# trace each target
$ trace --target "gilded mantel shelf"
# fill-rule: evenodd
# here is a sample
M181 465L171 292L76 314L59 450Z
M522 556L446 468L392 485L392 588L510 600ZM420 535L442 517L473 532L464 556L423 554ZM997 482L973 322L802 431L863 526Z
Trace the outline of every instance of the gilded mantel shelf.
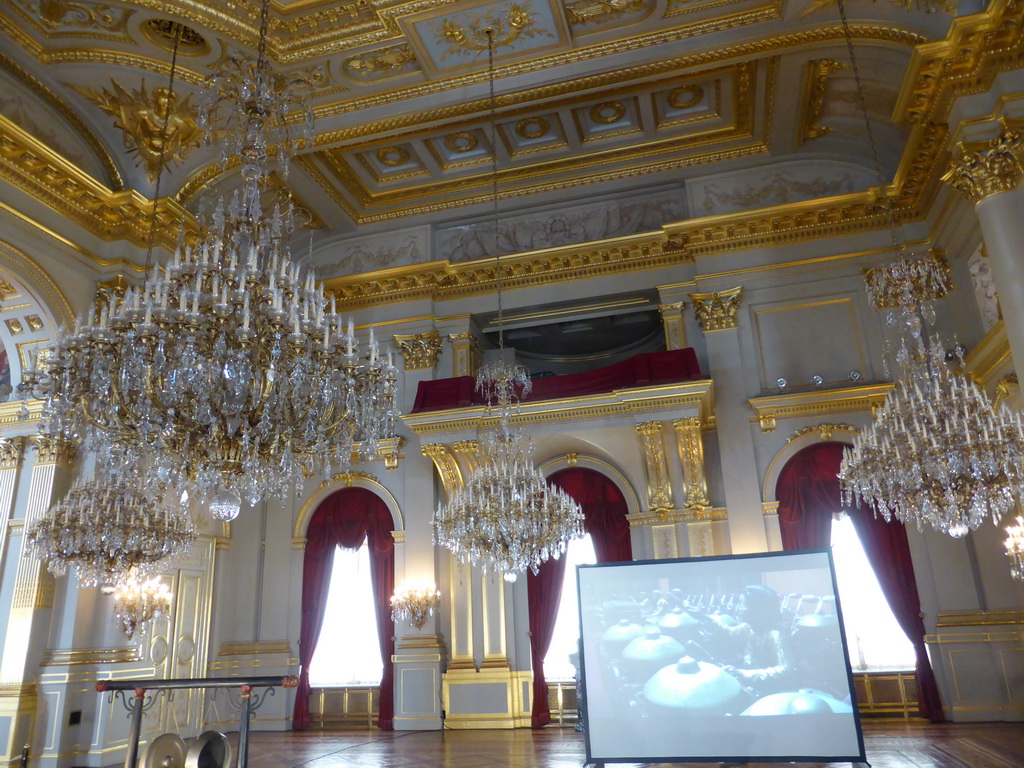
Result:
M872 411L881 405L892 388L892 384L885 383L827 390L816 390L805 392L752 398L748 400L760 425L763 432L774 432L778 419L821 416L850 411Z
M522 403L519 412L512 417L513 424L524 426L559 426L589 422L627 419L631 422L660 418L699 417L704 424L712 417L714 406L713 381L709 379L691 382L616 390L609 393ZM488 415L484 406L465 407L404 415L402 419L414 433L421 436L475 432L479 428L497 424L497 417Z

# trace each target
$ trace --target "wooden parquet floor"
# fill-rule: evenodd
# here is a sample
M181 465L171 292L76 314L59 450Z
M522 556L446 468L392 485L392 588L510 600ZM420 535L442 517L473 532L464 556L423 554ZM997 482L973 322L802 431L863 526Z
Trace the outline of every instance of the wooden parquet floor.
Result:
M539 730L416 731L259 732L251 734L249 768L490 768L581 768L585 759L584 736L570 729L550 728ZM1024 723L960 724L939 725L865 721L863 725L867 757L872 768L1024 768ZM748 768L775 767L788 764L772 763L751 763ZM695 767L722 764L687 764Z

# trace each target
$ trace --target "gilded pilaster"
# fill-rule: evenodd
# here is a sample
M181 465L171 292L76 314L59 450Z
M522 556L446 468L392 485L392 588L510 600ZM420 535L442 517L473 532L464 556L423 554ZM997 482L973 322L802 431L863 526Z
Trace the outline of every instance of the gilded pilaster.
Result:
M481 351L479 342L472 332L461 332L448 335L453 349L453 377L474 375L479 365Z
M977 143L959 143L950 168L942 178L974 203L980 202L990 196L1015 189L1024 174L1024 121L1003 119L1001 123L1003 129L999 136L987 142Z
M687 417L673 421L683 474L685 498L685 508L690 509L702 509L711 506L707 493L707 485L704 464L704 455L700 417Z
M683 318L684 302L659 305L665 335L666 349L671 350L685 349L687 345L686 333Z
M662 422L652 421L638 424L635 429L640 437L647 479L648 501L649 511L657 513L666 513L673 508L672 492L662 434L663 426Z
M743 287L737 287L726 291L717 291L709 293L694 293L688 295L692 301L698 322L705 333L715 331L734 329L738 328L738 312Z
M37 611L53 608L55 580L40 560L27 554L23 533L47 511L55 499L65 492L74 461L75 451L74 445L54 437L42 435L32 439L32 445L36 452L36 460L31 470L29 492L20 536L11 536L11 550L19 553L10 614L0 667L0 682L5 684L22 683L31 670L33 653L41 653L45 639L34 635L33 624Z
M414 370L433 369L436 365L443 345L439 333L435 330L425 333L406 335L397 334L393 337L397 348L403 358L405 370Z
M0 564L2 564L7 542L10 519L13 512L13 506L17 481L22 465L25 441L24 437L0 438Z

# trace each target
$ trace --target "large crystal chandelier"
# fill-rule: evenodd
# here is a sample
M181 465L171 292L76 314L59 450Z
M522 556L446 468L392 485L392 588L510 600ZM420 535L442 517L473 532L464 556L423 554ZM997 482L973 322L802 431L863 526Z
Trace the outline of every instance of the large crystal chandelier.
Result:
M159 486L196 490L218 520L234 519L244 498L252 504L273 492L284 493L299 476L338 470L348 464L356 441L364 457L376 455L379 440L394 431L397 369L371 338L367 349L359 348L351 321L345 322L309 272L292 260L288 241L298 225L296 210L288 199L273 200L275 168L281 172L311 123L293 118L303 80L276 77L265 58L269 0L262 7L258 58L254 62L230 61L209 83L202 117L210 138L222 148L226 166L237 156L242 184L229 198L216 196L199 207L200 234L194 241L181 235L171 262L153 269L145 285L111 301L57 342L48 370L49 430L68 438L81 436L106 466L142 471Z
M186 512L179 505L162 503L142 484L128 477L102 476L93 480L77 482L64 497L28 528L26 539L33 554L45 560L50 571L57 576L63 575L69 567L75 568L81 586L110 586L123 583L131 572L140 577L162 566L172 558L187 553L195 536L194 527Z
M845 505L864 502L888 520L894 517L921 530L925 524L951 536L962 537L989 518L996 522L1015 506L1015 499L1024 494L1024 428L1019 414L1013 415L1004 404L995 410L982 390L963 375L962 346L946 343L931 326L934 317L930 302L945 295L949 288L948 267L933 255L906 254L898 243L890 197L885 198L896 259L867 273L868 294L876 308L890 310L886 322L899 330L900 339L895 358L897 374L894 386L872 421L845 451L839 474ZM839 6L866 130L880 180L882 174L842 0Z
M511 422L520 401L531 389L528 370L506 358L504 347L500 255L498 244L496 151L492 151L492 202L494 221L498 318L499 358L477 372L476 389L497 415L497 425L481 432L478 441L477 463L464 486L454 492L447 504L439 507L433 520L434 542L448 548L456 558L480 566L483 571L503 575L506 580L515 581L518 573L530 568L535 574L540 564L565 552L568 540L583 537L583 518L580 506L562 490L550 485L532 462L533 441ZM495 146L494 50L493 30L484 30L488 37L488 47L492 150Z

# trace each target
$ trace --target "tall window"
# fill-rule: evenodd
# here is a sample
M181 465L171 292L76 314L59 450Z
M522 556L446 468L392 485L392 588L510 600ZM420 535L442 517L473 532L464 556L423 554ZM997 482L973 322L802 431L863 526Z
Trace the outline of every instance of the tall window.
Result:
M851 665L855 671L914 669L916 661L913 647L890 610L850 518L845 516L832 523L831 543Z
M575 676L575 669L570 660L570 654L576 653L579 635L579 621L576 570L576 565L597 563L591 535L587 534L583 538L570 541L563 557L566 561L566 565L557 619L551 643L543 662L544 676L547 681L572 681Z
M369 549L365 540L358 550L336 548L323 625L309 669L311 687L336 687L350 685L380 685L383 670L371 581Z

